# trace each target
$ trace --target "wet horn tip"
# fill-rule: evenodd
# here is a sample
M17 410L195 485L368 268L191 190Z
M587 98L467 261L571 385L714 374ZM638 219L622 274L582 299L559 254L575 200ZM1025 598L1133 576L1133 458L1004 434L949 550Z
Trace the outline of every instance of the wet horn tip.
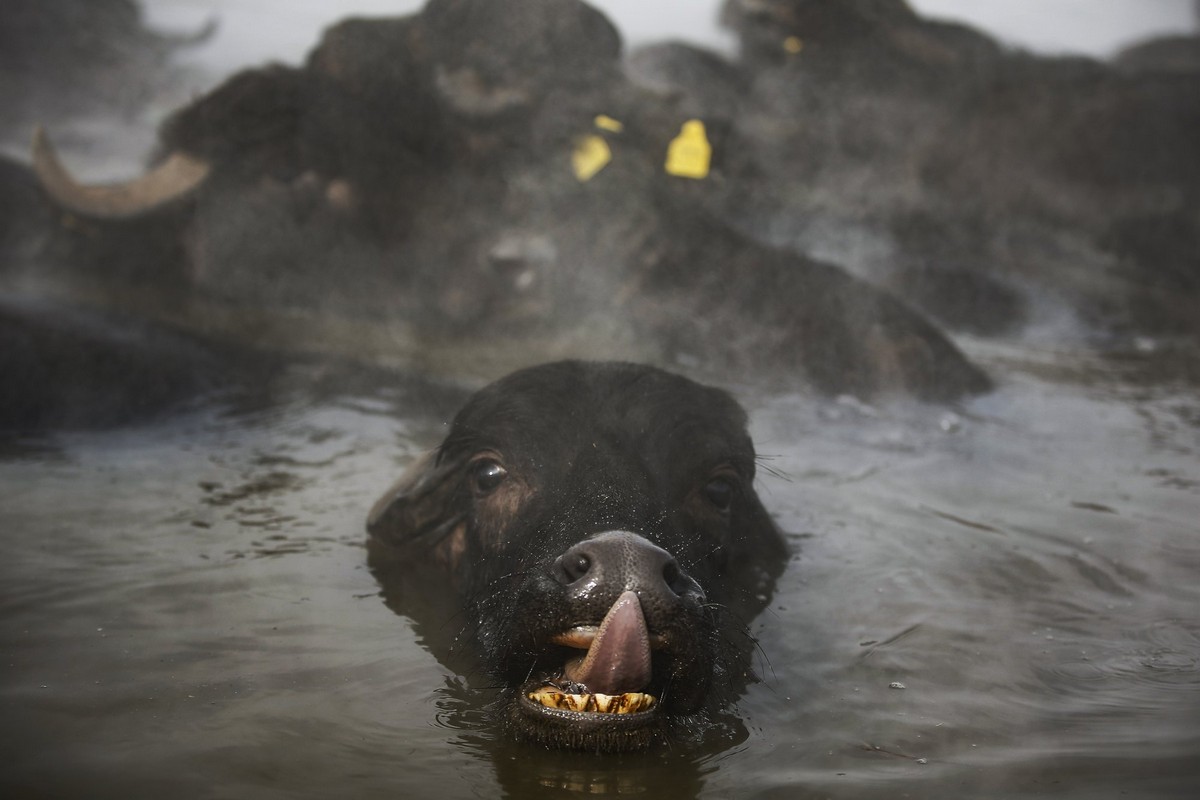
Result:
M63 165L44 127L38 124L34 131L32 146L33 169L42 187L53 200L65 209L85 216L114 219L135 217L177 200L189 194L204 181L211 169L206 162L176 151L147 173L130 181L99 185L80 184Z

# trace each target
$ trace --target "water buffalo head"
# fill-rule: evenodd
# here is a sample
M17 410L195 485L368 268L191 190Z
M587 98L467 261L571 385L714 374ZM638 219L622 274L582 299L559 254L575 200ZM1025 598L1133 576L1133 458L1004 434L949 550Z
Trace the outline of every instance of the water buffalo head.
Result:
M728 394L657 369L622 363L562 362L517 372L482 390L459 412L443 444L378 502L367 525L378 546L392 547L444 573L443 586L461 602L471 639L489 673L504 685L500 717L514 734L550 746L616 752L646 747L729 702L750 676L745 619L760 609L786 556L783 541L753 490L756 458L743 411Z

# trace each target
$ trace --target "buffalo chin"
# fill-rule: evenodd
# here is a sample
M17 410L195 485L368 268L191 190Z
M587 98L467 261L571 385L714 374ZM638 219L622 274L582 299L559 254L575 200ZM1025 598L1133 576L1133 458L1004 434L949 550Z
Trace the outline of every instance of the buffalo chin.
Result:
M630 713L608 713L592 711L575 711L547 706L529 697L543 687L543 681L532 681L518 690L515 697L507 699L507 717L513 731L522 738L550 748L581 750L602 753L619 753L643 750L662 740L664 733L664 715L656 703L643 710Z

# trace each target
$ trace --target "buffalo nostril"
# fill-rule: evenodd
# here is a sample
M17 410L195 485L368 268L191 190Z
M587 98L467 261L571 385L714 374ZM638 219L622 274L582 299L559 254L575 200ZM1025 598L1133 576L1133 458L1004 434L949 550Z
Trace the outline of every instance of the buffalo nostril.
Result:
M681 594L684 587L682 585L682 574L676 562L672 559L664 565L662 572L665 583L675 594Z
M555 559L550 570L553 578L567 588L572 597L629 590L635 591L643 603L674 604L682 598L703 597L699 587L670 553L639 535L624 531L610 531L595 535L573 545Z
M585 576L591 570L592 562L586 553L569 551L557 559L558 573L560 580L567 584L575 582Z

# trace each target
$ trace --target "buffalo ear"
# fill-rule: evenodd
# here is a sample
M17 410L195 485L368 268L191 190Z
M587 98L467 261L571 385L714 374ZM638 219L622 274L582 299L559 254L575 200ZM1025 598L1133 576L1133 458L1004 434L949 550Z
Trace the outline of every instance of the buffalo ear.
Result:
M420 458L404 474L373 506L367 519L367 530L372 537L386 544L407 549L414 548L433 551L464 521L468 508L460 490L459 465L455 459L439 460L437 451L431 451Z

